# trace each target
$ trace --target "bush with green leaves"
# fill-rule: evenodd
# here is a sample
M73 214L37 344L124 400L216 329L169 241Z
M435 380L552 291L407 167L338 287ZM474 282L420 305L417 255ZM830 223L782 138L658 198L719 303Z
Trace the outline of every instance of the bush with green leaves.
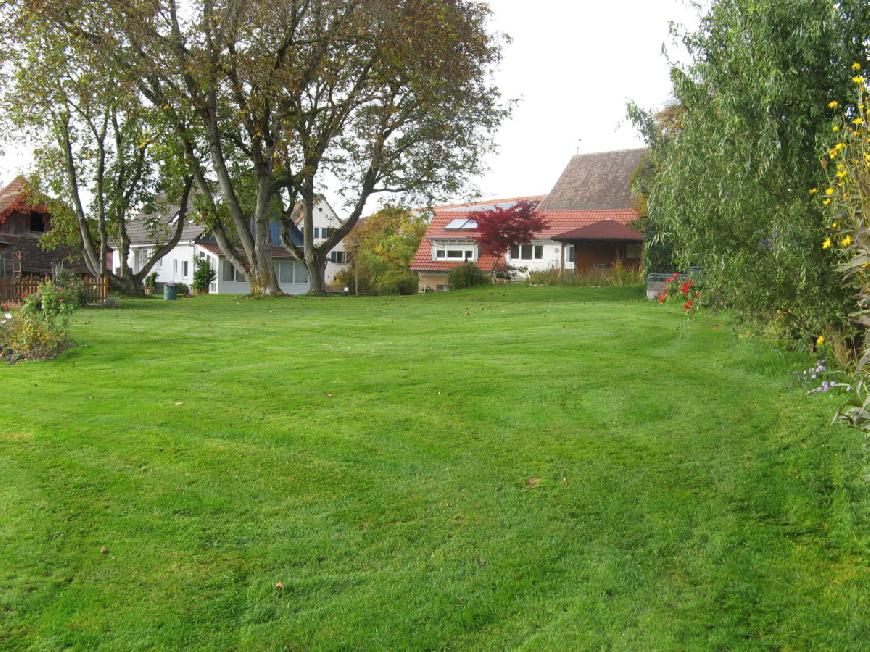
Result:
M648 230L671 247L676 268L702 267L709 301L733 309L738 317L774 328L797 345L810 342L812 334L827 328L847 330L852 293L842 285L839 273L817 245L825 220L822 209L805 190L822 182L816 149L832 130L826 104L833 97L844 97L851 85L845 71L853 61L865 59L870 22L865 1L802 2L800 12L780 0L713 0L697 31L682 37L693 63L671 70L677 107L676 119L664 127L653 115L632 109L632 117L650 143L655 174L648 185Z
M194 269L192 287L197 293L207 293L210 285L216 279L216 271L211 265L207 258L196 258L194 261Z
M67 300L63 291L59 290L52 280L47 280L38 287L37 291L26 297L20 307L14 309L10 306L4 306L4 310L0 317L0 357L12 362L29 359L48 359L54 357L68 345L67 335L69 320L76 308L76 303Z
M384 275L378 284L376 289L378 295L412 295L418 293L419 281L417 275L410 272L395 271Z
M87 288L84 281L81 276L71 271L64 268L58 268L54 274L54 285L57 292L64 298L65 302L71 305L76 309L95 302L97 298L94 292Z
M448 282L449 288L453 290L470 288L486 284L490 281L488 276L482 272L478 266L471 262L466 262L450 270L448 274Z

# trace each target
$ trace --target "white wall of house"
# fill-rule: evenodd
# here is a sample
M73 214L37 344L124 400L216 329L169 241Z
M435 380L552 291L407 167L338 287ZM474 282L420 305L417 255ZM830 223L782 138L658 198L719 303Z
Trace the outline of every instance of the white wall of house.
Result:
M217 263L212 255L211 263L217 271L217 276L210 292L221 294L233 294L242 295L251 293L250 285L243 274L238 270L227 260L222 255ZM278 259L273 261L281 290L287 294L295 295L307 293L310 288L307 271L303 263L287 259Z
M151 271L157 273L157 283L177 282L191 284L193 276L193 261L196 254L197 246L194 242L180 242L177 246L155 264ZM154 247L147 245L131 245L128 260L128 264L134 272L140 271L153 251ZM120 266L120 254L116 248L113 252L113 268L117 270Z
M562 244L552 240L537 240L527 245L513 247L508 253L506 258L509 265L515 268L526 268L528 272L537 271L544 271L552 269L560 269L562 262ZM574 265L569 260L569 254L566 247L565 258L565 269L573 269Z
M562 244L552 240L536 240L530 244L512 248L505 256L505 262L514 268L526 268L526 273L521 272L519 276L526 276L529 271L545 271L551 269L561 269ZM470 239L437 239L432 241L432 261L440 261L455 262L465 260L476 262L480 256L477 244L474 240ZM574 269L574 264L569 259L569 254L566 247L565 258L565 269Z

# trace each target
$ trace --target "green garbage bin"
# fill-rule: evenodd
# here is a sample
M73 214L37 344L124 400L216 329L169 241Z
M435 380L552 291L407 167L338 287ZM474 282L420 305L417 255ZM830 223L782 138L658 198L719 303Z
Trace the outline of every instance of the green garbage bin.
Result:
M173 284L165 284L163 290L164 300L177 300L177 287Z

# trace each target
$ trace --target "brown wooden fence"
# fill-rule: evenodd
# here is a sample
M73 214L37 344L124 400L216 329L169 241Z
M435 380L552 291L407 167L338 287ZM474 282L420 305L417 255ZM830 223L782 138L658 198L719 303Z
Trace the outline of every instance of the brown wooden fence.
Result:
M0 301L18 303L26 296L36 291L40 283L44 281L47 277L33 276L14 277L10 276L0 276ZM83 277L85 288L92 293L96 302L102 302L108 295L109 286L107 276L100 280L94 277Z

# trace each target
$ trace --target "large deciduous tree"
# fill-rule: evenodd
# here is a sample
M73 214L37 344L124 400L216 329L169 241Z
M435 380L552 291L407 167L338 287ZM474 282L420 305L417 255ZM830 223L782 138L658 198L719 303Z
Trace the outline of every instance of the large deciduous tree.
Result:
M480 165L481 154L490 143L490 135L506 113L496 89L489 84L491 69L500 57L498 43L486 30L488 11L483 4L464 0L177 0L110 0L100 3L77 0L60 3L36 0L11 0L20 12L89 40L95 53L107 60L120 61L138 78L138 90L173 128L173 137L182 147L216 239L227 258L247 274L254 294L280 293L272 264L271 221L283 221L284 246L309 267L312 293L324 291L323 272L328 253L353 227L371 196L380 193L435 196L455 192ZM313 241L314 194L331 180L339 185L350 211L342 225L318 246ZM289 217L299 201L304 207L302 247L293 243Z

